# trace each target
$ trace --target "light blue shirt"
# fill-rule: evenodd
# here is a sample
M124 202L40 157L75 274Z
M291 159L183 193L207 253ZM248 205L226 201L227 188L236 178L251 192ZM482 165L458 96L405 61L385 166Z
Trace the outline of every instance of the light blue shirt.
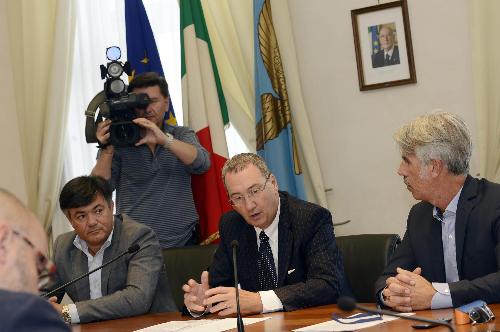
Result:
M111 241L113 233L113 230L112 230L106 241L95 255L93 255L89 252L87 243L83 240L77 235L72 243L87 256L88 264L88 272L102 265L103 263L104 253L105 249L111 245ZM103 270L99 270L89 275L90 299L96 299L102 297L101 278L101 271ZM80 321L79 315L75 304L68 304L69 313L71 318L71 323L79 323Z
M459 277L458 272L456 256L456 241L455 232L456 214L459 198L463 187L462 187L447 206L441 218L436 207L433 210L433 216L436 220L441 222L443 251L446 279L446 283L441 283L433 282L432 284L436 291L431 301L431 309L447 308L452 307L452 298L450 293L449 284L450 283L459 281Z

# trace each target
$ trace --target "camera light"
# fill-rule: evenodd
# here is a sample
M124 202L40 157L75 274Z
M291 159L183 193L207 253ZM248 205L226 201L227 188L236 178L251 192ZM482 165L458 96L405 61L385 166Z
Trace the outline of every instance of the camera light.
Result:
M111 62L108 66L107 71L110 76L114 78L120 77L121 76L123 72L123 68L119 62Z
M110 82L109 87L110 91L115 94L120 94L125 91L125 83L120 79L115 79Z
M106 50L106 57L111 61L115 61L121 58L121 51L119 47L117 46L111 46L113 47L108 47Z

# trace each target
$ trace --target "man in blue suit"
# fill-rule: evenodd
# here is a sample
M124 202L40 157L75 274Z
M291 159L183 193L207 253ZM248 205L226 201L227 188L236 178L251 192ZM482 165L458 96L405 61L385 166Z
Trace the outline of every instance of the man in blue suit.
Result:
M378 52L372 55L372 64L373 68L375 68L400 64L399 51L398 46L394 44L395 40L394 33L393 29L389 26L385 25L381 25L379 32L379 41L381 48Z
M225 164L221 174L234 211L227 212L221 219L219 230L221 240L210 268L210 279L208 272L202 272L201 283L191 279L184 287L186 308L195 316L209 311L224 316L234 314L236 310L233 266L232 261L232 241L236 240L240 243L237 252L237 267L241 289L240 294L240 306L243 314L262 313L281 310L290 311L306 307L335 303L343 285L344 275L341 253L336 245L331 215L329 211L317 205L300 200L285 192L279 191L275 176L271 174L262 158L253 153L244 153L235 156Z
M34 215L16 198L11 194L0 188L0 332L7 331L69 331L68 327L52 307L49 302L37 296L40 276L47 275L49 261L44 254L47 250L47 242L43 228Z

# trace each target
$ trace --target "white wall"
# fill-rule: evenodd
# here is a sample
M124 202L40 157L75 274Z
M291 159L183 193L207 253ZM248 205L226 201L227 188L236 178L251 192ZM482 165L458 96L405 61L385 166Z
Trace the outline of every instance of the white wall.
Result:
M350 218L352 223L336 228L337 235L364 233L404 232L406 218L410 208L415 202L396 173L401 158L391 136L402 124L419 115L435 109L441 109L459 114L469 124L475 144L475 116L473 104L468 0L409 0L408 5L417 77L418 83L363 92L359 91L350 10L375 5L378 1L356 0L290 0L290 8L306 106L314 132L314 137L326 187L334 189L326 196L336 223ZM478 150L474 150L471 174L477 173Z
M303 79L303 94L313 130L326 188L334 188L327 197L336 222L351 218L352 223L336 228L336 234L396 232L402 234L410 206L415 203L396 173L400 157L391 136L400 125L420 114L439 108L460 114L470 126L475 141L475 123L473 107L468 0L409 0L408 4L418 84L360 92L358 86L350 10L377 4L375 0L289 0L300 72ZM5 1L0 0L0 69L2 76L0 91L0 156L0 186L7 188L26 201L26 193L23 167L12 83L13 71L8 40ZM471 174L476 174L478 156L476 150Z
M0 82L0 154L1 158L0 167L0 186L10 191L26 203L27 199L26 186L24 178L24 170L21 152L21 144L19 134L15 99L13 85L13 69L10 55L10 51L7 22L7 2L2 0L0 3L0 46L0 72L2 75Z

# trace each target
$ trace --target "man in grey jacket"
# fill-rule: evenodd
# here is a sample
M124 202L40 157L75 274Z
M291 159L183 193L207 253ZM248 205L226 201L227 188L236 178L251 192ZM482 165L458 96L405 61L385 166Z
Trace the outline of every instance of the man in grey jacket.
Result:
M59 200L60 206L75 230L58 237L54 244L54 261L58 268L54 280L47 290L55 289L58 285L63 284L99 266L124 252L134 244L141 246L138 252L127 254L115 262L58 292L51 300L53 305L66 321L72 323L83 323L92 321L113 319L155 312L176 311L167 282L165 269L157 238L150 228L134 221L124 215L113 216L112 192L108 182L97 176L82 176L69 181L62 190ZM76 303L68 305L58 304L65 292Z

